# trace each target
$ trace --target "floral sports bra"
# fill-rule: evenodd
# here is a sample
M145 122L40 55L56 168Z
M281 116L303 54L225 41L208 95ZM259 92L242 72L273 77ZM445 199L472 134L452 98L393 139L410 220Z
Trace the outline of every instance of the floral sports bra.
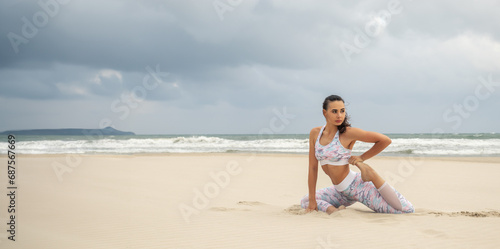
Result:
M322 127L315 144L315 155L321 165L327 165L325 164L331 165L340 166L348 164L348 160L351 156L351 150L344 148L340 142L339 137L339 130L335 135L331 143L325 146L321 145L319 141L326 125Z

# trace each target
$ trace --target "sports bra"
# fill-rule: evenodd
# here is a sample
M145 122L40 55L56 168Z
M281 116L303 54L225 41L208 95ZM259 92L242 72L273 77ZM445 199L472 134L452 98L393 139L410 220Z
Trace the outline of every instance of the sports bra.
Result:
M322 127L315 144L315 155L322 166L327 164L331 165L340 166L348 164L348 160L351 156L351 150L344 148L340 142L339 137L339 131L337 131L331 143L325 146L321 145L319 141L326 125Z

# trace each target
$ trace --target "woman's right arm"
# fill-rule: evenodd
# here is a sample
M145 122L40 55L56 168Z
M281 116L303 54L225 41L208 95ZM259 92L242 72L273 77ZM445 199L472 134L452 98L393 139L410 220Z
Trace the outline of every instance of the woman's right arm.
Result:
M318 172L318 161L315 155L315 144L316 138L319 132L320 131L316 131L316 129L312 129L310 133L309 142L309 166L308 177L309 199L309 205L306 211L309 212L315 210L317 210L317 205L315 193L316 193L316 187Z

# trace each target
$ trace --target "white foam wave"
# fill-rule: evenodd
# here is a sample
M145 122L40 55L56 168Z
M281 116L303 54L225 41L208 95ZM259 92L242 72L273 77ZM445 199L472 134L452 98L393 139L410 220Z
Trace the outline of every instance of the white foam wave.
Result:
M294 153L307 153L309 144L308 139L264 139L242 140L203 136L195 136L187 137L181 136L168 138L163 137L157 138L133 138L125 139L118 137L114 137L96 140L83 139L79 140L56 140L22 141L16 142L16 153L33 154L94 153L117 154L150 153L206 153L221 152ZM401 139L392 139L392 144L384 150L382 154L410 154L427 155L478 156L489 155L500 156L500 139ZM373 144L357 142L353 150L354 154L362 153L370 148ZM0 142L1 154L7 154L7 142Z

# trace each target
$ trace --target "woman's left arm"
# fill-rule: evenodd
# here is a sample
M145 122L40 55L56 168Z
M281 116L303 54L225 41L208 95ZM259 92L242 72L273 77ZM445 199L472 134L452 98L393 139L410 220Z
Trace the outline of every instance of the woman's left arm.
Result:
M360 161L361 162L373 157L378 154L391 144L391 139L385 135L380 133L362 130L362 129L351 127L350 130L350 137L355 141L360 141L370 143L375 143L372 147L360 156L351 156L350 163L355 164Z

